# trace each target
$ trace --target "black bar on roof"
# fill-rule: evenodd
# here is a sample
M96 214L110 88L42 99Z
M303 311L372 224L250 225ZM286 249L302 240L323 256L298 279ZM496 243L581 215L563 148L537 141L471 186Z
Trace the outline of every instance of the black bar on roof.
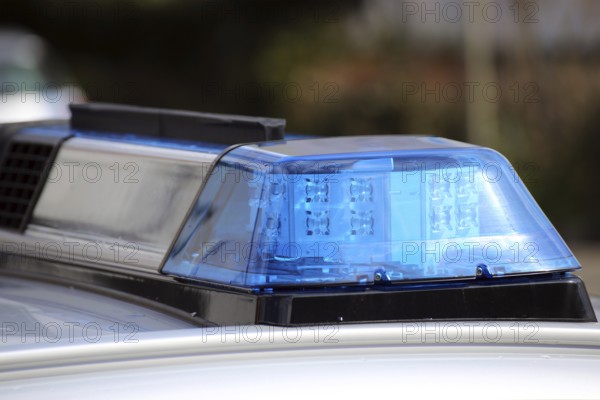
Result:
M232 144L283 139L286 120L282 119L196 112L153 108L105 103L87 103L85 104L71 104L71 129L77 130L129 134L161 138L166 138L226 144Z

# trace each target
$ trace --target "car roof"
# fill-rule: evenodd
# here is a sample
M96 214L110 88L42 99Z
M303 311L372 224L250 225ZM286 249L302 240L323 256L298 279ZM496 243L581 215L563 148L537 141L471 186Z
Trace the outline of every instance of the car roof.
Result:
M122 299L68 286L14 277L4 276L0 279L0 304L1 338L0 349L5 345L47 342L64 342L69 343L78 340L93 342L102 334L108 335L113 334L125 335L138 332L162 331L195 327L192 323L176 317L177 313L167 313Z
M162 398L174 396L181 398L215 395L230 397L258 393L289 393L289 397L338 395L347 398L356 398L397 389L404 395L480 397L483 392L490 398L588 397L598 395L595 378L600 371L600 328L598 323L547 323L531 321L439 321L309 327L236 326L210 327L169 331L142 332L129 342L106 337L94 344L83 340L72 343L39 343L5 347L0 368L0 395L9 395L13 398L54 397L72 397L85 394L87 398L132 394L146 398Z

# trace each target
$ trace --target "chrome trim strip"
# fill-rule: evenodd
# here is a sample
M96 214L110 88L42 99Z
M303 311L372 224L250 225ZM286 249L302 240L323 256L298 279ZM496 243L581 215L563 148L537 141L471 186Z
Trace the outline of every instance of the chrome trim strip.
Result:
M250 360L288 351L315 352L322 355L327 352L340 351L350 355L363 349L369 351L379 348L418 355L447 353L464 357L465 353L501 354L518 353L523 357L544 354L577 354L600 360L600 331L598 323L588 324L550 323L530 321L522 322L477 320L473 321L452 321L316 326L296 327L292 329L264 325L224 326L141 333L136 344L115 343L111 335L93 345L83 340L66 343L50 343L8 344L2 347L5 362L0 367L0 381L17 378L21 373L13 371L74 366L79 368L87 364L103 363L200 356L218 356L227 357L236 354Z

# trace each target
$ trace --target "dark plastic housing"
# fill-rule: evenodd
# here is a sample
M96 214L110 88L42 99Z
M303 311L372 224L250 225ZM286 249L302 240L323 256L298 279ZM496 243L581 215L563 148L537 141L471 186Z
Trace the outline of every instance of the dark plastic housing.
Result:
M484 284L477 282L437 285L423 285L403 290L377 290L353 293L344 292L323 294L297 293L272 295L261 298L259 313L259 322L278 325L301 325L370 322L441 320L522 320L594 322L596 318L583 283L577 276L557 275L533 278L503 279Z
M214 143L232 144L284 139L285 120L269 118L172 110L123 105L100 103L89 103L85 104L71 104L71 130L131 134L151 137Z

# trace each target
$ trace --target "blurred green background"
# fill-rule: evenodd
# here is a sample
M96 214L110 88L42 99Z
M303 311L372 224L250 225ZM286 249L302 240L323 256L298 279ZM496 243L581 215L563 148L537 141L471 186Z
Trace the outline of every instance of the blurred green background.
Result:
M59 79L80 84L89 100L287 118L289 131L325 135L392 134L414 133L438 135L493 147L507 156L559 231L570 242L600 241L600 184L598 163L600 147L600 1L406 1L386 0L330 2L324 1L284 2L278 1L198 0L3 0L0 26L22 28L42 36L68 72Z

